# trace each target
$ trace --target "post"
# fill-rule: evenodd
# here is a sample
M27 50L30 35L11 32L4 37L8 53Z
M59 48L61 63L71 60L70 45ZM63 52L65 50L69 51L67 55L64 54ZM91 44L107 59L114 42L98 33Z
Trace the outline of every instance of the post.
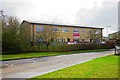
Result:
M115 47L115 56L116 54L116 45Z
M107 26L107 37L109 37L108 30L109 27L112 27L110 26Z

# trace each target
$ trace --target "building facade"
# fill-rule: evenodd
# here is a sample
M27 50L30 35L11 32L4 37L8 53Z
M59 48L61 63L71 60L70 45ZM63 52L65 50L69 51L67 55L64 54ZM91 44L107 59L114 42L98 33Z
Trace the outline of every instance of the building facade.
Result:
M109 34L109 40L113 40L120 41L120 31L117 32Z
M52 24L40 23L27 21L23 21L22 24L22 25L26 25L24 27L24 32L30 33L29 34L31 41L35 41L33 42L39 41L40 37L37 37L38 33L36 32L44 31L44 28L49 26L53 27L53 30L57 36L54 40L54 41L63 42L76 42L74 41L81 42L93 42L95 38L97 41L102 41L102 35L103 37L102 32L103 28L88 27L80 26L64 25Z

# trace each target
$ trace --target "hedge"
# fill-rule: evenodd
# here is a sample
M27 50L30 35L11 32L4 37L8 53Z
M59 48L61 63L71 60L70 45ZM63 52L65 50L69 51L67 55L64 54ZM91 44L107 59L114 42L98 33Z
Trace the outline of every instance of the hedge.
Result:
M20 50L16 48L12 49L12 51L6 51L1 53L6 54L10 54L14 53L12 54L17 53L22 53L37 52L63 52L74 51L85 50L100 49L109 49L114 48L115 44L109 42L105 44L98 44L92 43L88 43L74 44L68 44L56 45L52 45L48 46L48 50L47 51L47 46L43 45L39 46L30 46L25 48L21 50Z
M46 46L33 46L31 50L31 52L47 52L45 51L54 52L60 52L73 51L86 50L99 49L109 49L114 48L114 45L104 44L71 44L67 45L69 44L66 44L62 45L53 45L48 47L48 51Z

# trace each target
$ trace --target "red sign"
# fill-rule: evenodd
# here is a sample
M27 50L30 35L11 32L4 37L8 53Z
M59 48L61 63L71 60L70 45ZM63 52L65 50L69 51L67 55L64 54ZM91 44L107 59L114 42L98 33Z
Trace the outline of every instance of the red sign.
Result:
M73 33L73 36L80 36L80 34L78 33Z

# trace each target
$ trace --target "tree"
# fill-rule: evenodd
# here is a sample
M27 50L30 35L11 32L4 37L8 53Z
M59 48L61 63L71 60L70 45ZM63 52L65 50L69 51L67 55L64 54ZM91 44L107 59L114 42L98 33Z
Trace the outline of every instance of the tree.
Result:
M101 32L98 30L93 30L89 32L88 33L88 34L90 38L91 40L92 38L92 42L96 43L100 42L101 38Z
M37 35L37 37L43 40L41 41L44 42L47 47L47 51L48 51L48 47L52 41L52 39L55 39L57 37L56 32L52 31L54 30L54 27L49 26L45 26L43 30L44 31L37 32L38 37Z
M26 52L30 51L31 43L31 39L30 35L31 37L30 30L31 25L30 27L28 23L23 23L25 24L20 25L19 30L19 41L20 45L19 45L21 50L23 51L21 52Z
M11 16L9 17L5 17L7 18L3 20L2 31L2 46L3 52L15 52L20 50L19 47L19 37L17 36L19 36L18 32L20 24L17 18Z

